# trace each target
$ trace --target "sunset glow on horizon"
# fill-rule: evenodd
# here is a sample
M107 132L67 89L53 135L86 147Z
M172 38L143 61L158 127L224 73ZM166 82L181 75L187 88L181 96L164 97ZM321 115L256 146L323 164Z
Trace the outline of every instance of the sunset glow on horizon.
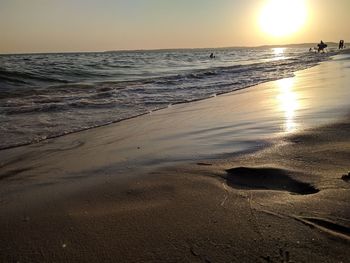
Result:
M0 0L0 53L86 51L186 48L207 48L241 46L277 45L303 43L315 43L321 40L337 42L341 39L349 42L350 28L348 24L348 11L350 7L350 0L336 0L331 3L327 0L221 0L217 1L207 0L102 0L63 0L59 1L49 0L33 0L29 1L13 0Z

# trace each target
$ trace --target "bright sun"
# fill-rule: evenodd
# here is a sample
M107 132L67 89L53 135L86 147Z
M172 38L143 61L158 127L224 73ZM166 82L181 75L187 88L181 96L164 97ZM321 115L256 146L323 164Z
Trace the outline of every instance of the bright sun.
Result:
M304 24L306 20L307 14L306 8L304 0L269 0L262 10L260 17L260 25L263 31L275 37L279 37L291 35L301 29Z

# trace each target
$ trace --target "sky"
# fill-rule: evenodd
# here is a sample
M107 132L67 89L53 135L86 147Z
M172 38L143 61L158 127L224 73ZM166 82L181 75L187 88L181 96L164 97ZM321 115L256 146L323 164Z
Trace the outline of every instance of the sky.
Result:
M222 47L241 46L255 46L273 44L287 44L326 41L350 40L349 12L350 8L350 0L298 0L303 2L306 12L305 20L299 29L295 32L280 36L270 34L262 29L261 22L261 13L269 2L285 0L0 0L0 53L65 52L145 49ZM287 0L284 9L289 10L287 4L297 0ZM290 13L290 19L298 16Z

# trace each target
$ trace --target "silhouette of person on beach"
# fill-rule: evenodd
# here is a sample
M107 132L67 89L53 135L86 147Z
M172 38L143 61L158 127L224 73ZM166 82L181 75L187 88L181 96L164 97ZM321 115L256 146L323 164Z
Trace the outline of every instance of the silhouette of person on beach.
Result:
M344 49L344 40L340 40L339 45L339 49Z
M209 59L211 59L215 58L214 53L211 53L209 57L211 58Z
M318 52L319 52L323 51L324 53L326 46L327 48L327 44L326 44L321 40L320 44L316 45L318 46Z

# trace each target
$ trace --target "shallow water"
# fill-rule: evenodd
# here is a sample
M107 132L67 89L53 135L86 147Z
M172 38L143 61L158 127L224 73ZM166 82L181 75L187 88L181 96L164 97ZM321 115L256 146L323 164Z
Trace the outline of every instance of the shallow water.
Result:
M59 174L66 176L96 177L110 173L116 176L138 174L169 165L198 161L202 162L229 157L255 151L277 142L285 143L284 137L303 130L335 122L348 115L350 91L348 87L350 80L350 55L337 55L315 67L296 72L295 77L269 82L245 89L197 102L180 104L133 119L98 128L76 133L24 147L3 150L0 154L3 167L22 167L39 169L38 173L54 178ZM10 177L17 168L10 171Z
M203 99L227 92L238 90L267 81L293 76L293 72L313 66L329 58L330 54L317 54L305 52L306 48L229 48L210 50L201 49L187 50L136 51L89 53L7 55L0 56L0 149L33 142L122 120L175 104ZM215 60L208 57L211 52L215 53Z

